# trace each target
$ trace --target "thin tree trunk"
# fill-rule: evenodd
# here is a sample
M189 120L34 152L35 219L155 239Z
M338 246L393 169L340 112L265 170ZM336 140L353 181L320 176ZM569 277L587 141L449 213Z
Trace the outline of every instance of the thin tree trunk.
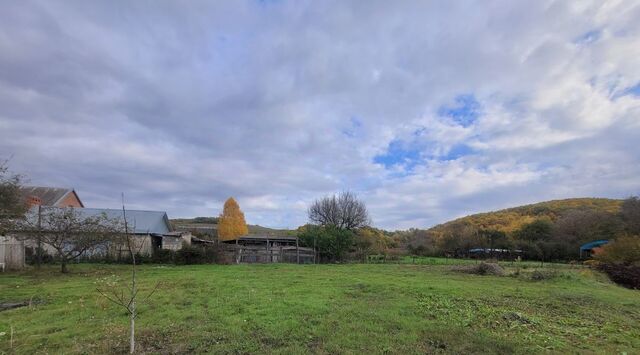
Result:
M38 235L37 240L36 258L37 268L40 269L41 268L42 258L42 245L41 224L41 205L38 205L38 214L37 231Z
M132 276L131 299L132 299L130 309L130 352L132 355L135 351L135 319L137 315L136 312L136 295L137 291L136 268L136 257L134 251L129 243L132 260ZM127 238L131 238L128 235Z
M134 354L135 350L135 301L134 301L131 306L132 308L132 312L130 316L130 354Z
M61 263L61 273L68 273L67 265L66 260L62 260Z

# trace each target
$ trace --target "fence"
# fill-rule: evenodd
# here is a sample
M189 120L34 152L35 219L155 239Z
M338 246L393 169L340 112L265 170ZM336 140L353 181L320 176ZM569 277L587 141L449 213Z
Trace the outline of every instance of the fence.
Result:
M25 264L25 250L24 243L20 241L0 241L0 270L4 271L7 270L18 270L24 268Z
M222 251L228 260L232 260L236 263L293 263L308 264L315 263L315 253L313 249L300 247L290 246L281 247L266 249L265 247L244 245L232 245L224 245Z

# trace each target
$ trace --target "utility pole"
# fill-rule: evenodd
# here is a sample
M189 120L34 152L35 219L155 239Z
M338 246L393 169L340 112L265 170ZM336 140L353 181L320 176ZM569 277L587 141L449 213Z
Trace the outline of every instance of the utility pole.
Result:
M36 258L37 268L40 269L42 261L42 237L41 232L42 234L41 223L41 217L42 207L39 203L38 208L38 212L37 233L37 241Z

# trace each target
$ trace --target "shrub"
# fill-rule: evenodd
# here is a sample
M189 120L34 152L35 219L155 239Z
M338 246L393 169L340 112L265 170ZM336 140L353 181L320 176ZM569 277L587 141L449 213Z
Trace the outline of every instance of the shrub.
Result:
M204 249L192 246L187 246L185 245L175 253L175 264L194 264L203 263L205 258L204 253Z
M583 262L583 265L590 267L598 268L598 267L603 263L597 260L590 259Z
M455 271L479 275L490 275L501 276L505 273L503 268L497 264L493 263L487 263L483 262L475 265L456 267L453 270Z
M609 264L623 264L625 265L640 264L640 236L633 236L625 235L627 236L622 236L607 244L595 250L594 258L599 261Z
M612 281L625 287L636 289L640 289L640 236L622 236L598 249L594 256L597 263L596 267L607 274Z
M168 263L173 263L174 261L175 256L175 252L171 250L163 249L157 249L159 250L155 250L152 256L150 261L153 263L161 263L159 264Z
M175 252L175 256L174 261L177 264L196 264L215 263L219 261L219 255L217 247L208 247L188 245L184 245L181 249Z
M550 270L534 270L530 275L530 279L534 281L538 281L549 280L554 278L558 275L556 271Z
M610 263L611 264L601 264L598 269L606 273L612 281L618 284L628 288L635 289L640 289L640 266L626 265Z

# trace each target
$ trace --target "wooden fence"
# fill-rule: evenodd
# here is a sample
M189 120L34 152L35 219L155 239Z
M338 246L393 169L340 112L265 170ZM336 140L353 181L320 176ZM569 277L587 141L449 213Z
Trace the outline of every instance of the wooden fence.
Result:
M235 263L289 263L310 264L315 263L315 251L311 248L307 248L291 246L287 246L272 248L268 249L262 246L223 244L223 252L228 260L231 260Z
M18 270L24 268L25 264L25 251L24 242L18 241L11 240L7 241L0 241L0 271L11 270Z

